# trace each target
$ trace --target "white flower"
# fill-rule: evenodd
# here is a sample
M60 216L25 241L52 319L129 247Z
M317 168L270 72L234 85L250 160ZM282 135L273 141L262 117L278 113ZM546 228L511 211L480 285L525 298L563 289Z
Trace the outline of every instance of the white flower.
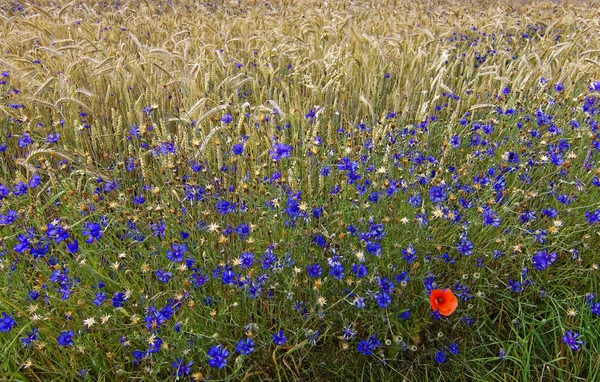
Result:
M85 326L89 328L93 326L96 322L94 317L92 317L84 320L83 323Z

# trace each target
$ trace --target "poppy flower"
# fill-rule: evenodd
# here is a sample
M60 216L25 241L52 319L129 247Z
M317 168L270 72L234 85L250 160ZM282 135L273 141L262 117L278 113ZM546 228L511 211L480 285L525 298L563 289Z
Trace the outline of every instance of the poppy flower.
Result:
M458 305L458 301L457 297L456 297L449 288L447 289L436 289L431 291L430 297L430 301L432 308L434 311L438 310L440 314L444 316L448 316L452 314L456 309Z

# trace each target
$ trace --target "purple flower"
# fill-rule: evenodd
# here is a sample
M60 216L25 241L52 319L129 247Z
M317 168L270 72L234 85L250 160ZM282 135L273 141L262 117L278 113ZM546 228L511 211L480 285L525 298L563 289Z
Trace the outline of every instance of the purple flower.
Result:
M13 328L17 326L17 323L12 316L5 312L3 312L2 315L2 319L0 319L0 332L4 332L6 333L10 332Z
M27 347L32 346L33 342L38 340L38 329L34 327L32 331L30 332L26 332L26 337L22 337L21 340L22 344Z
M309 111L305 116L306 119L309 119L310 123L312 123L315 121L316 115L318 110L315 108L313 108L309 110Z
M322 267L318 264L317 263L307 266L307 268L309 276L313 278L320 277L322 273Z
M221 120L224 124L228 124L232 122L233 118L231 114L224 114Z
M0 214L0 225L10 225L14 223L18 218L18 214L16 210L9 210L6 215L2 214L1 216Z
M50 133L46 138L46 142L49 143L54 143L58 142L58 141L60 137L60 133Z
M576 332L568 331L564 334L563 338L563 342L568 345L571 349L576 351L577 350L581 349L581 348L584 343L585 342L581 339L581 335Z
M539 251L533 258L533 263L539 271L543 270L549 266L554 264L558 260L558 256L556 252L549 253L547 249Z
M165 283L171 280L173 276L172 272L166 272L161 269L160 269L156 271L156 275L159 281Z
M60 346L73 346L74 344L73 340L74 334L75 333L72 330L68 331L63 331L57 339L59 347Z
M243 252L240 257L241 262L241 266L243 269L247 269L252 267L254 263L254 254L250 252Z
M237 143L239 144L234 145L232 150L235 155L240 155L242 154L244 150L244 145L241 143Z
M126 300L127 300L124 293L123 292L119 292L114 295L112 300L113 302L113 306L116 308L123 307Z
M189 375L192 369L194 362L190 361L187 365L184 363L182 358L178 358L172 365L176 370L175 369L174 374L177 378L178 377Z
M19 147L23 148L33 143L33 141L29 134L25 132L19 141Z
M283 330L278 331L280 332L274 334L274 337L273 335L275 345L277 345L282 346L286 344L287 340L285 333Z
M460 351L458 343L454 342L453 342L448 345L448 349L452 354L456 355L460 353Z
M473 244L469 239L465 238L463 238L461 242L457 244L457 249L461 254L465 256L469 256L473 254L474 245Z
M228 350L221 345L217 345L212 347L208 352L209 360L209 365L214 368L223 369L227 364L227 360L230 354Z
M184 244L179 244L176 243L172 244L172 249L167 252L167 258L172 261L178 263L183 261L184 259L185 254L188 250L186 245Z
M379 306L384 309L390 306L392 302L392 297L389 293L382 291L383 292L379 292L376 296L376 300Z
M92 222L88 222L86 223L85 224L85 229L83 230L83 234L87 236L86 243L90 244L95 242L96 241L97 241L102 237L103 233L101 229L101 225L98 223Z
M488 206L486 206L483 213L484 223L485 226L492 226L499 227L501 223L501 220L498 214L494 211Z
M381 341L377 339L376 335L373 335L366 340L361 341L358 345L358 350L361 354L366 355L370 355L381 346Z
M433 203L443 203L448 197L447 191L446 191L445 187L441 186L435 186L430 189L430 198Z
M276 161L278 161L285 158L290 157L293 149L291 146L281 143L277 143L273 145L273 149L271 150L270 151L271 157Z
M254 352L255 348L255 342L250 338L244 338L237 343L236 350L239 353L244 355L248 355Z
M438 363L443 363L447 362L447 358L446 354L443 350L439 350L436 354L435 359Z

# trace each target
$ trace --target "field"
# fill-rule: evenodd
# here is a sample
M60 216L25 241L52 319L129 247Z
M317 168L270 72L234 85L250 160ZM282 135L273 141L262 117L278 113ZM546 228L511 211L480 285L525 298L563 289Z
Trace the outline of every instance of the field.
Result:
M0 1L0 381L226 380L563 381L600 381L600 3L592 1L322 1L318 0L236 1L123 0L93 1Z

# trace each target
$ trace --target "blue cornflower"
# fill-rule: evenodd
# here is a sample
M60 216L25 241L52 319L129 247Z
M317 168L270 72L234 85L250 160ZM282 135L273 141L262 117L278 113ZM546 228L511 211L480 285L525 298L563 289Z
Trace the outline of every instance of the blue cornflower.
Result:
M38 174L34 174L32 178L29 182L28 187L29 185L29 188L33 189L37 187L38 187L42 180L41 176Z
M46 138L46 142L49 143L54 143L58 142L58 141L60 137L60 133L50 133Z
M368 274L368 269L366 265L361 263L362 264L353 264L352 269L353 272L355 273L356 277L360 279L364 277Z
M228 350L221 345L216 345L211 348L208 353L209 358L209 365L214 368L218 368L220 369L224 368L227 364L227 360L230 354Z
M103 302L107 300L108 298L106 292L96 292L96 297L93 301L93 303L97 306L101 306Z
M469 256L473 254L474 252L473 253L474 246L472 242L466 238L462 238L461 242L457 243L457 249L461 254L465 256Z
M100 223L90 222L86 222L85 225L85 229L83 230L83 234L87 236L86 243L90 244L93 243L101 238L103 234Z
M344 331L343 338L345 340L349 340L355 337L357 333L357 330L351 326L344 328L343 333Z
M147 352L140 350L135 350L133 353L134 361L134 365L135 365L139 364L141 360L147 356Z
M552 265L557 261L558 257L557 253L553 252L549 253L547 249L539 251L533 258L533 262L537 269L541 271L548 267L548 266Z
M185 254L188 250L186 245L184 244L179 244L176 243L172 244L172 249L167 252L167 258L172 261L175 262L182 262L184 259Z
M160 269L156 271L156 275L159 281L165 283L171 280L173 276L172 272L166 272Z
M368 252L373 255L378 257L382 255L382 247L380 243L379 242L369 241L366 247Z
M388 293L392 293L395 286L395 283L386 277L381 278L381 276L378 281L378 285L381 289L383 291Z
M125 302L127 299L124 293L122 292L116 292L112 299L113 303L113 306L116 308L123 307Z
M436 354L435 359L438 363L443 363L447 362L447 358L446 354L443 350L439 350Z
M21 340L22 344L27 347L32 346L33 342L38 340L39 339L38 334L39 334L38 329L34 327L32 331L30 332L26 332L26 337L22 337Z
M459 148L462 144L462 137L459 135L453 135L450 140L450 144L455 148Z
M60 346L73 346L74 344L73 340L74 334L75 333L71 330L67 331L63 331L57 339L59 347Z
M414 261L418 259L414 245L411 243L409 246L402 251L402 257L408 264L412 264Z
M322 273L322 267L318 264L317 263L307 266L307 268L309 276L313 278L320 277Z
M278 161L285 158L290 157L293 149L291 146L281 143L277 143L273 145L273 149L271 151L270 149L270 154L273 160Z
M266 251L262 258L262 268L266 270L266 269L270 269L274 266L278 259L274 253L270 251Z
M184 363L182 358L177 358L177 359L174 363L173 361L172 367L176 369L173 374L177 377L185 376L189 375L192 369L194 363L195 362L191 361L187 364Z
M430 198L433 203L443 203L448 197L448 195L446 190L444 186L433 186L430 190Z
M10 193L10 189L6 186L4 184L0 183L0 200L2 200L7 197Z
M221 120L224 124L228 124L232 122L233 118L231 114L224 114Z
M144 112L147 116L151 116L153 109L153 107L151 106L146 106L143 110L143 114Z
M332 275L335 280L340 280L344 279L345 275L344 273L344 269L343 265L339 264L337 264L330 268L330 275Z
M508 287L510 288L512 292L519 293L523 291L524 289L521 282L513 279L510 279L508 283Z
M237 234L241 237L239 238L245 239L252 233L252 229L250 225L247 223L241 223L236 229Z
M448 345L448 349L452 354L457 355L461 352L460 351L458 343L454 342L453 342Z
M23 148L33 143L33 141L29 134L28 133L24 133L20 139L19 142L19 147Z
M506 96L510 94L511 92L511 88L507 86L507 87L504 88L502 92L504 96L505 95Z
M18 212L15 210L9 210L6 215L2 214L1 216L0 214L0 225L10 225L14 223L18 218Z
M383 292L379 292L376 296L376 300L379 306L384 309L390 306L392 302L392 297L389 293L382 291Z
M494 211L488 206L486 206L483 213L484 223L485 226L492 226L499 227L501 223L501 220L498 214Z
M408 200L409 204L414 207L418 207L421 206L422 202L422 198L419 194L415 194L408 198Z
M398 315L398 319L399 318L405 321L409 320L411 317L411 312L410 310L406 310L402 312Z
M234 145L232 150L235 155L240 155L242 154L244 150L244 145L241 143L237 143L239 144Z
M594 211L586 211L585 215L586 219L590 225L592 225L600 222L600 209L598 209Z
M310 122L313 123L316 117L317 111L319 111L315 108L313 108L309 110L309 111L305 116L306 119L309 119Z
M236 204L228 201L226 200L219 200L219 201L216 206L218 214L225 215L232 213L236 211Z
M164 220L162 220L158 223L154 223L150 226L153 232L155 237L159 237L164 238L165 236L166 225Z
M246 355L248 355L254 352L255 348L255 342L250 338L244 338L237 343L236 347L236 351L241 354Z
M579 350L583 346L584 342L581 338L581 335L576 332L568 331L564 334L563 338L563 342L569 346L572 350Z
M78 252L79 250L79 243L76 239L72 241L74 242L67 243L67 248L69 253L74 254Z
M28 185L23 182L18 182L15 186L13 193L15 196L19 196L24 195L28 192Z
M282 346L286 344L287 340L285 333L283 330L281 330L277 333L273 333L275 334L273 336L275 345L277 345Z
M361 354L366 355L370 355L381 346L381 341L377 339L376 335L374 334L366 340L361 341L358 345L358 350Z
M104 187L104 191L108 193L109 193L118 189L120 185L120 184L116 179L114 180L109 180L105 182Z
M243 252L240 257L241 263L241 268L246 269L250 268L253 266L254 262L254 254L249 252Z
M0 319L0 332L6 332L6 333L10 332L13 328L17 326L17 323L15 319L9 314L3 311L2 315L2 319Z
M499 354L499 359L502 360L505 358L506 354L506 350L504 349L500 349Z

